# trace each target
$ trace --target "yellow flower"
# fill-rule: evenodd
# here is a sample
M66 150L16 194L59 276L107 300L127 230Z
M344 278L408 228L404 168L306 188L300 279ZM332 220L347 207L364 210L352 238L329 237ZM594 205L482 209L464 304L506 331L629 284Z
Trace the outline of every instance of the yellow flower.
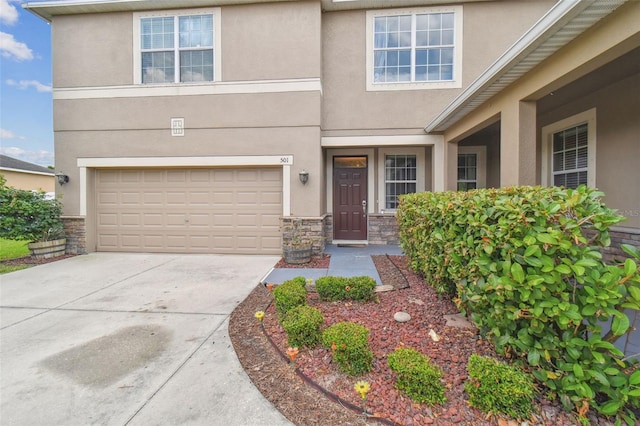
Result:
M306 281L306 285L308 286L312 286L310 285L314 282L313 281L311 278L307 278Z
M359 381L355 383L354 388L360 395L363 400L366 399L367 393L369 392L370 388L370 384L366 381Z
M254 315L261 323L265 315L265 312L263 311L257 311Z

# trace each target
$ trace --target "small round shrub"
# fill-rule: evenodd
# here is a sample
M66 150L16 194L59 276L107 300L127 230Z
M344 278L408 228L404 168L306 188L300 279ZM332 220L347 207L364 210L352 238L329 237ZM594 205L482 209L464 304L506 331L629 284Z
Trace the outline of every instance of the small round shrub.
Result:
M347 278L335 276L324 276L317 279L315 283L317 292L321 301L333 301L344 300L345 287L347 286Z
M320 343L322 334L321 327L324 321L324 317L319 309L304 305L300 305L295 307L288 311L283 320L282 325L287 335L288 341L288 345L294 347L313 347Z
M469 379L465 384L465 389L469 395L469 401L470 405L477 408L486 413L502 413L514 418L526 419L530 418L533 407L533 400L535 391L532 377L515 367L490 357L480 356L474 353L469 360L468 367Z
M389 355L387 362L391 370L397 374L396 387L405 392L413 400L420 403L427 403L432 405L445 403L446 399L444 394L445 388L441 382L443 375L438 366L432 363L428 357L413 349L409 348L399 348Z
M340 371L351 376L358 376L370 371L372 367L373 355L368 342L369 330L362 325L350 322L340 322L329 327L322 333L322 345L332 351L334 361L338 364Z
M376 281L372 278L367 276L348 277L350 278L331 276L325 276L316 280L316 289L321 300L326 301L351 300L363 302L373 300L375 296Z
M276 287L273 293L275 306L280 320L282 320L288 311L297 306L306 305L307 303L306 297L307 295L305 286L306 280L302 277L298 277L287 281Z

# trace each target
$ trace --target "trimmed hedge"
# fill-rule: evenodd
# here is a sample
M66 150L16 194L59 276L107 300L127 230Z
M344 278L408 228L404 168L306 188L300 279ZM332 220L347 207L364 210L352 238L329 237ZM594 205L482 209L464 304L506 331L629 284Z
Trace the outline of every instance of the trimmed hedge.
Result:
M610 244L609 228L625 219L602 204L603 193L582 186L574 190L555 187L518 187L460 192L410 194L402 197L397 215L401 245L414 269L423 273L427 281L441 293L449 294L461 309L468 312L483 334L491 338L499 351L531 366L532 374L561 399L566 409L575 408L583 415L585 405L594 407L603 415L620 415L626 421L635 419L630 409L640 407L640 373L628 374L635 368L612 343L631 330L629 318L624 311L640 311L640 281L635 260L627 259L624 264L608 265L602 259L600 249Z
M282 321L282 325L287 335L288 341L288 345L294 347L301 347L305 346L310 348L314 347L320 343L322 334L321 327L324 321L324 317L319 309L304 305L300 305L289 310Z
M273 293L275 306L280 320L284 318L288 311L298 306L307 305L306 279L303 277L297 277L284 282L276 287Z
M445 390L445 386L441 383L443 375L438 366L432 363L430 358L414 349L410 348L398 348L388 356L387 362L390 369L397 374L396 387L406 393L413 400L419 403L427 403L431 405L446 403Z
M341 372L351 376L358 376L370 371L372 367L373 357L373 353L370 348L368 340L369 334L369 329L359 324L350 322L340 322L329 327L322 333L322 345L332 351L333 359L338 365Z
M486 413L502 413L514 418L529 419L533 410L533 399L535 395L534 385L531 376L513 366L507 364L490 357L481 356L474 354L469 358L468 367L469 380L465 384L465 389L469 396L469 404Z
M348 277L350 278L331 276L325 276L316 279L316 289L321 300L326 301L351 300L363 302L369 301L375 299L375 292L376 282L373 278L366 276Z

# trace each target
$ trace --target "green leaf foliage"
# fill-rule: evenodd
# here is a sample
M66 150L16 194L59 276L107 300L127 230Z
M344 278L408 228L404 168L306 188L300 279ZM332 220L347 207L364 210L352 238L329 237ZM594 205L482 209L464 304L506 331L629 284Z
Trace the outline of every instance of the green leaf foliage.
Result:
M490 357L486 357L473 354L469 359L468 367L469 379L465 384L465 389L469 396L469 404L486 413L502 413L514 418L527 419L531 416L535 391L532 377L515 367Z
M322 333L322 345L332 351L332 355L334 360L338 365L341 372L351 376L358 376L368 372L372 369L373 353L368 342L369 334L369 330L365 327L359 324L351 322L340 322L329 327Z
M568 409L584 408L585 403L604 414L617 416L622 421L640 406L640 400L635 394L639 387L627 381L627 373L635 367L612 343L632 329L628 315L633 317L640 307L640 278L637 265L640 260L640 250L632 246L621 247L631 257L623 263L607 264L600 251L610 242L609 228L625 220L603 204L601 192L582 186L576 189L532 187L517 187L459 192L409 194L402 197L397 215L401 245L413 269L419 271L437 291L452 298L461 310L469 314L484 335L493 341L498 351L511 355L515 362L526 364L535 377L556 394Z
M282 325L287 335L288 341L288 345L294 347L307 347L312 348L320 343L322 334L321 329L324 319L320 310L306 305L299 305L289 310L282 321Z
M61 219L62 205L58 199L47 199L46 194L41 192L22 190L7 186L5 177L0 174L0 237L12 240L21 240L33 242L38 241L44 241L63 237L63 224Z
M375 292L376 282L373 278L366 276L347 277L325 276L316 279L316 289L321 300L326 301L351 300L363 302L369 301L375 299Z
M280 320L283 320L288 311L298 306L307 305L306 279L303 277L296 277L296 278L286 281L276 287L273 293L275 306Z
M442 380L443 374L437 365L433 364L429 358L416 350L411 348L398 348L388 356L387 362L390 368L396 375L396 387L406 393L413 400L420 403L427 403L431 405L440 404L446 402L445 393L445 389Z

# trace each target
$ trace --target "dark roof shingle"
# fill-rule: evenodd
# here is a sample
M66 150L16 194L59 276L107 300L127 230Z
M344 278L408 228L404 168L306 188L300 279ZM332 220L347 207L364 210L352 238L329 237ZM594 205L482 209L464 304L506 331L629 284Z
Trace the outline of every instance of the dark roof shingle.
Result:
M54 171L48 168L31 163L20 160L0 154L0 169L12 169L43 173L54 174Z

